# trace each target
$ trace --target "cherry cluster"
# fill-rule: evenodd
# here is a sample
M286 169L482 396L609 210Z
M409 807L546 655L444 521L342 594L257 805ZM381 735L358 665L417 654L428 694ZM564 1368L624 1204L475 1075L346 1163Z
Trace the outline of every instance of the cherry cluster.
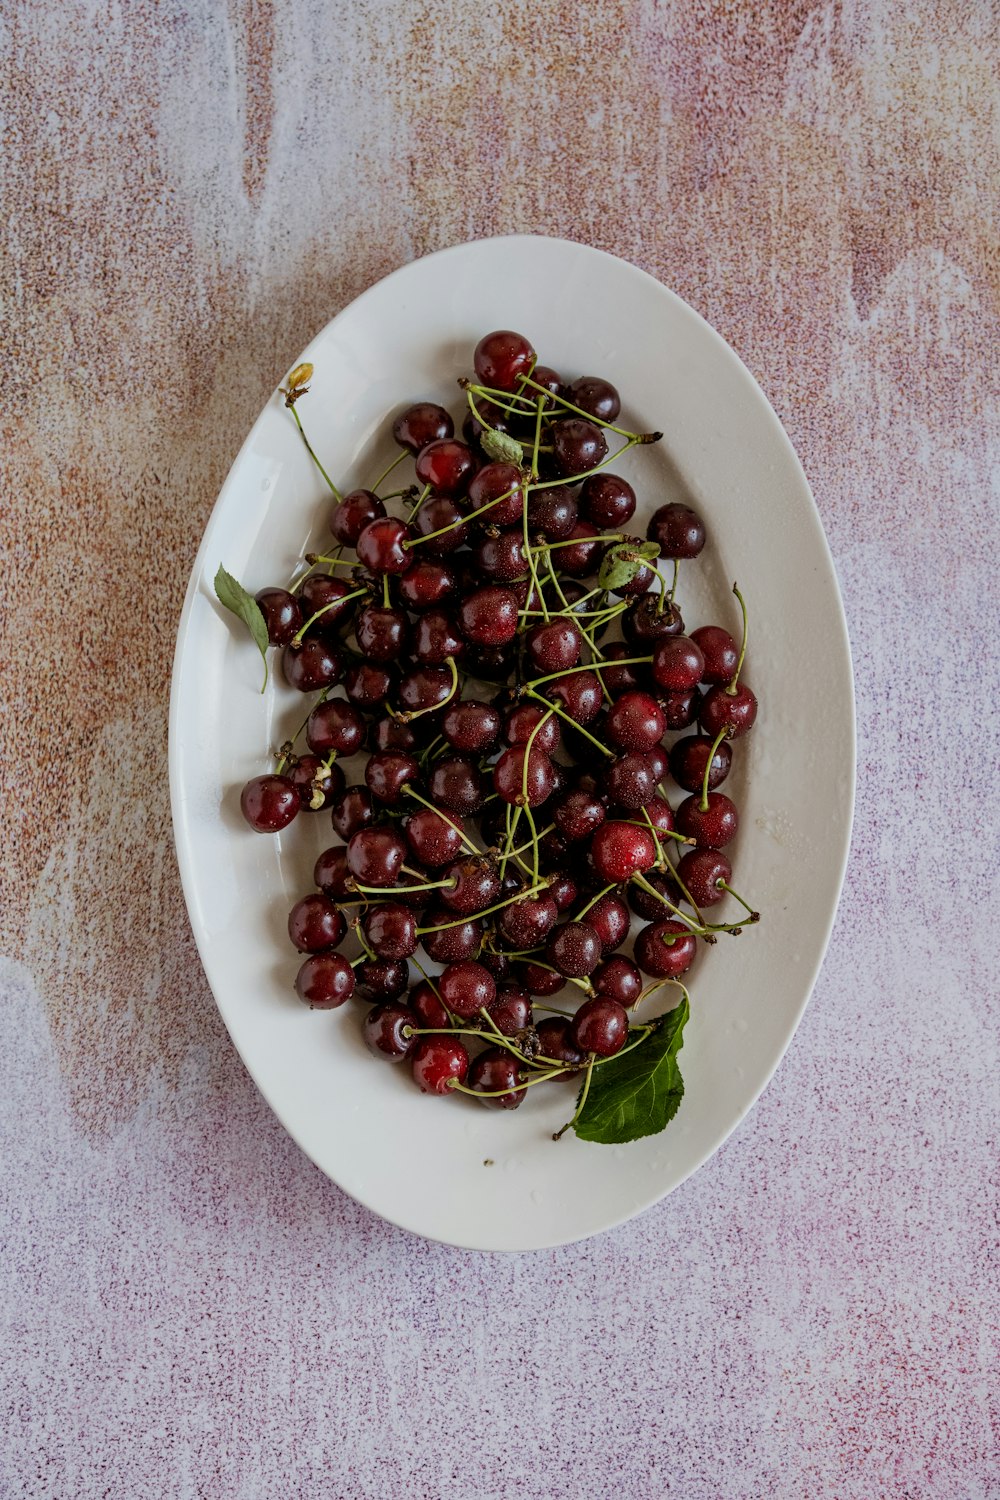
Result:
M425 1093L470 1092L492 1107L516 1108L531 1084L583 1074L646 1037L634 1010L653 991L687 973L699 946L758 917L733 890L726 849L739 827L738 807L719 788L731 770L734 742L753 726L758 702L741 677L746 641L746 610L741 644L717 624L686 631L675 596L680 562L697 557L706 542L702 519L684 503L662 504L642 537L628 532L637 505L633 486L607 467L634 446L660 438L619 426L620 395L608 381L591 375L566 383L518 333L497 330L476 346L460 438L448 411L432 401L411 405L392 424L399 456L372 489L334 492L328 552L307 555L309 570L292 588L265 588L255 598L290 685L317 698L297 736L281 747L274 772L249 781L240 799L246 821L258 832L279 832L302 811L328 811L337 840L315 862L315 887L290 911L289 936L304 958L295 983L300 999L319 1010L339 1007L353 996L369 1003L363 1034L375 1054L408 1064ZM731 894L747 911L739 922L710 922L704 912ZM380 496L389 473L409 457L416 482ZM310 371L299 368L283 393L295 419ZM634 913L643 921L629 958L622 951ZM359 755L364 768L349 785L342 764ZM339 949L352 932L362 951L350 960ZM548 1004L569 985L580 1005ZM672 785L685 794L675 807L663 789Z

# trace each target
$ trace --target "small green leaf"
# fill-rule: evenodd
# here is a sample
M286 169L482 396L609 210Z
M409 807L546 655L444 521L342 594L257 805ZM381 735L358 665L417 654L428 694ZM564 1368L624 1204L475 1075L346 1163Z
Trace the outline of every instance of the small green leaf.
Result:
M264 661L264 679L261 690L262 694L267 684L268 673L266 652L269 644L267 626L262 612L256 601L226 569L220 564L214 582L216 595L222 604L245 623L251 633Z
M586 1102L574 1128L579 1138L598 1143L613 1144L628 1142L662 1131L677 1111L685 1090L677 1060L690 1010L686 995L676 1008L661 1018L655 1030L635 1048L594 1068Z
M521 466L524 455L522 445L510 436L493 428L486 428L480 438L480 445L493 460Z
M617 591L629 583L659 552L658 544L634 542L630 540L610 548L602 561L598 576L598 584L606 590Z

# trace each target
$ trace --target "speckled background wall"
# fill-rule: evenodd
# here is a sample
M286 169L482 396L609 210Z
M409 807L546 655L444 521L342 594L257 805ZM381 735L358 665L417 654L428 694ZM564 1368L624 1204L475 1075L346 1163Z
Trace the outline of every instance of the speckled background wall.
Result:
M0 1486L4 1497L452 1497L912 1500L973 1500L1000 1495L997 979L997 611L1000 287L997 9L965 0L651 0L308 4L272 0L2 0L3 153L2 772L6 787L2 882ZM640 1220L583 1246L507 1259L423 1244L375 1219L322 1178L281 1131L235 1058L196 960L172 853L164 763L173 635L195 546L223 476L264 398L313 331L390 268L437 247L512 229L560 233L625 255L666 281L714 323L759 377L804 460L835 552L852 627L860 705L860 786L854 850L833 945L812 1004L779 1076L744 1127L692 1181ZM824 682L803 671L802 715Z

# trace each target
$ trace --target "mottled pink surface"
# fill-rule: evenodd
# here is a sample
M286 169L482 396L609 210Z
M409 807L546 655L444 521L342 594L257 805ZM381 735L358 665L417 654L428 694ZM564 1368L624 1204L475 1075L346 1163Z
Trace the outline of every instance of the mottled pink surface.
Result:
M0 878L3 923L0 1190L4 1293L3 1497L477 1497L974 1500L998 1495L997 1060L997 467L1000 426L996 10L986 3L803 0L433 5L11 0L3 7L5 295L2 505L6 566L0 764L15 797ZM577 1248L506 1258L460 1253L416 1240L372 1217L323 1179L282 1132L237 1061L200 972L179 892L166 807L165 722L173 634L196 542L223 476L262 400L310 335L354 294L414 254L511 228L563 234L618 252L663 278L715 324L760 378L806 464L839 566L855 648L861 777L854 851L834 941L812 1004L777 1078L737 1135L682 1189L636 1222ZM824 685L803 674L802 714Z

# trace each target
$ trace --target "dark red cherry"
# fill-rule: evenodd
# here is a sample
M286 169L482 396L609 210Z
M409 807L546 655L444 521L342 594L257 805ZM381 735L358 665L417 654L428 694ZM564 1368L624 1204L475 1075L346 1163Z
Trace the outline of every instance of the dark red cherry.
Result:
M667 731L674 732L687 728L696 723L701 703L701 695L697 687L677 692L659 692L659 699L665 718ZM613 690L609 682L609 690Z
M457 660L463 657L467 650L467 645L460 632L456 615L442 610L431 610L420 616L415 624L410 644L412 656L422 664L430 666L443 665L451 656Z
M691 794L677 809L676 829L686 837L694 838L699 846L720 849L730 842L738 830L739 820L736 805L722 792L709 792L703 809L700 794Z
M469 1071L469 1054L458 1039L445 1036L425 1036L418 1039L410 1058L413 1077L422 1092L442 1096L452 1092L451 1081L464 1082Z
M306 958L299 970L295 982L296 991L302 1001L314 1009L334 1009L342 1005L353 995L355 988L354 972L348 960L336 952L321 952Z
M429 485L434 493L452 498L458 497L464 494L477 467L477 461L472 451L465 443L455 439L446 439L428 443L416 456L416 474L421 485Z
M559 487L546 490L535 490L529 495L527 505L529 531L533 537L539 536L547 541L554 542L568 539L578 519L578 504L576 498L565 489Z
M604 882L619 884L628 880L633 874L648 871L656 862L659 853L656 842L650 830L622 821L608 821L598 828L592 839L590 850L595 867Z
M714 738L724 727L730 738L740 737L751 729L756 719L758 706L756 696L742 681L735 688L719 686L711 687L701 702L699 720L702 729Z
M729 859L721 852L708 848L696 848L687 852L678 863L677 870L678 879L687 889L691 898L699 908L713 905L722 900L725 894L724 886L730 880L732 869Z
M481 1095L481 1102L488 1107L509 1110L517 1108L526 1096L526 1089L520 1086L522 1079L521 1069L515 1057L503 1047L487 1048L473 1060L468 1075L468 1086Z
M627 906L619 897L608 892L587 910L583 919L595 932L600 940L602 956L606 957L615 951L624 941L630 929L630 918Z
M552 793L554 782L552 762L544 752L532 746L529 753L527 745L516 745L503 752L493 768L493 788L506 803L534 808L542 804Z
M354 895L355 882L347 864L347 849L342 845L330 847L320 854L314 866L314 882L325 895L338 902L348 900Z
M346 920L337 906L327 896L315 893L303 897L292 909L288 918L288 932L293 945L301 951L314 953L337 946L342 941L347 929Z
M701 649L704 659L702 681L707 684L728 684L735 674L739 655L738 647L729 632L719 626L702 626L691 632L691 638Z
M581 631L577 623L565 615L557 615L532 627L525 637L526 652L531 669L539 675L565 671L577 665L581 655L583 639Z
M358 556L364 566L377 575L396 575L404 573L416 559L416 554L411 554L403 544L411 538L410 530L401 519L386 516L372 521L364 528L356 544Z
M689 637L675 636L659 640L653 648L652 672L655 680L660 687L669 692L679 692L693 688L699 682L704 665L704 658L699 648Z
M355 662L344 672L344 689L348 699L357 708L370 711L382 707L385 700L392 695L394 680L393 674L387 666L370 662Z
M566 399L592 417L604 422L614 422L622 409L618 391L611 383L600 377L594 376L582 376L573 382L565 391Z
M600 711L604 695L599 678L592 671L574 671L547 682L544 686L545 696L559 703L567 715L578 724L586 726L594 720Z
M439 994L446 1007L460 1019L469 1020L475 1017L494 1000L496 993L496 984L492 975L482 964L470 959L449 964L436 979Z
M630 521L636 510L636 496L633 488L627 481L606 471L588 477L581 488L579 500L582 516L602 531L619 531Z
M578 787L566 792L553 807L552 818L560 834L569 842L590 837L605 820L606 812L604 805L597 796Z
M455 690L455 678L449 669L437 666L419 666L408 672L401 678L398 690L399 700L404 710L415 715L441 707L453 697Z
M382 663L396 661L402 653L406 642L410 622L405 610L370 603L358 613L354 627L359 649L367 660Z
M540 1055L571 1068L578 1068L585 1060L585 1055L572 1041L571 1020L561 1017L550 1017L539 1022L536 1028Z
M429 957L435 962L444 964L475 957L480 949L484 930L482 921L475 918L461 919L445 908L436 908L426 914L423 921L421 941Z
M596 968L602 957L601 942L596 932L584 921L560 923L550 934L545 949L545 960L566 977L579 978L588 976Z
M340 698L328 700L318 705L311 713L306 726L306 736L309 747L316 755L325 756L334 751L341 755L349 756L358 752L364 746L365 726L362 716L354 706Z
M652 644L664 638L682 635L684 624L679 608L674 604L668 602L661 607L661 595L645 594L627 607L621 618L622 632L626 640L635 650L630 654L637 655L649 651Z
M480 383L495 390L514 391L518 386L518 376L529 374L536 360L536 355L529 341L522 335L511 330L496 330L481 338L474 352L474 367Z
M605 765L601 781L602 790L610 803L617 807L632 811L637 810L651 800L655 793L657 784L655 772L647 756L641 752L626 752Z
M726 740L721 740L712 755L713 740L705 735L691 735L675 742L669 754L670 773L677 784L690 793L700 792L703 784L705 768L711 753L712 765L708 780L708 790L714 790L727 778L732 762L732 748Z
M537 704L522 702L507 710L503 727L503 737L509 745L527 744L530 738L533 747L551 756L561 743L561 733L559 721L552 712ZM539 727L542 718L544 723Z
M585 1053L592 1053L600 1057L611 1057L621 1050L628 1038L629 1027L627 1013L617 1001L604 996L598 996L584 1002L571 1022L570 1036L575 1046Z
M285 646L290 642L303 623L303 616L298 600L287 590L272 587L261 590L255 597L264 617L270 644L274 646Z
M449 413L437 403L419 402L410 406L396 418L393 424L393 436L398 445L407 448L415 457L428 443L452 438L454 434L454 423Z
M347 865L360 886L391 887L398 882L407 851L406 842L396 829L379 824L360 829L352 836L347 846Z
M362 532L369 523L386 515L384 503L371 491L360 489L351 492L333 506L329 519L329 529L336 540L344 546L355 548Z
M651 695L640 691L631 691L623 694L612 706L608 713L607 724L607 735L611 744L625 750L636 751L646 751L652 749L662 738L666 730L666 720L661 706Z
M429 782L430 799L440 808L463 815L473 815L481 809L485 799L482 778L474 761L461 755L443 756L434 763Z
M409 992L408 1005L418 1017L420 1025L429 1028L447 1028L451 1023L449 1015L430 981L422 980Z
M532 1026L533 1022L531 998L526 990L514 983L509 982L498 986L494 1000L488 1004L487 1009L491 1019L496 1027L506 1036L512 1037Z
M457 592L457 581L453 569L446 563L434 558L420 558L399 581L399 595L402 602L407 608L415 612L422 612L439 607L453 599Z
M475 916L495 903L500 894L500 880L492 860L480 856L464 855L445 868L441 873L441 878L453 882L449 887L443 887L439 894L442 905L455 914L463 916Z
M297 789L288 777L277 775L265 775L251 779L242 789L240 801L241 811L248 824L257 832L276 833L287 827L300 810L301 802Z
M655 978L678 978L692 965L696 952L696 938L681 921L666 918L642 929L635 939L635 958L641 969Z
M515 526L521 522L525 500L521 470L515 465L504 462L493 462L480 469L469 485L469 500L475 511L482 512L482 522L502 528Z
M594 972L590 980L597 994L615 1000L624 1007L629 1007L637 1002L642 989L642 979L640 971L635 964L623 956L615 955L604 960Z
M305 637L299 646L286 646L282 655L282 664L285 678L290 686L304 693L312 692L335 685L340 679L343 670L342 657L334 642L320 632Z
M417 944L416 923L412 912L399 902L382 901L366 910L362 925L368 945L379 959L397 960L407 958L415 951Z
M466 640L482 647L500 647L512 640L516 633L518 618L517 600L511 590L498 585L487 585L468 594L462 602L459 611L460 628Z
M369 825L374 819L373 800L366 786L352 785L343 790L334 800L331 807L331 820L334 831L346 842L358 830Z
M287 772L288 778L296 787L304 809L316 811L329 807L344 787L344 773L336 763L329 766L317 756L311 754L299 757Z
M479 755L488 753L498 741L501 727L501 715L494 705L477 700L468 699L450 704L441 721L441 731L444 737L453 748L461 752Z
M704 546L706 537L704 523L696 512L683 503L673 502L664 505L654 512L647 529L647 538L658 543L662 557L673 559L689 559L697 556Z
M420 554L431 557L445 557L463 545L469 533L469 524L463 520L465 514L454 499L446 496L431 496L424 503L417 514L414 524L419 536L429 538L420 544Z
M459 858L463 847L462 826L457 814L452 814L450 818L434 809L420 807L405 820L404 829L407 842L414 857L428 869L436 869Z
M409 982L409 966L406 960L367 959L356 968L357 988L361 995L376 1003L395 1000L407 990Z
M514 951L534 948L543 943L558 919L558 909L550 894L543 893L534 897L526 897L504 908L498 915L498 925L501 935Z
M356 601L348 596L356 593L356 585L342 578L327 574L313 573L303 582L299 596L302 610L307 623L318 617L315 624L310 626L310 634L333 629L334 625L350 618L356 608Z
M564 988L565 984L564 976L550 968L531 961L527 961L517 966L518 982L532 994L539 997L550 997Z
M639 653L625 642L612 642L602 648L605 663L602 667L601 675L608 692L613 699L628 691L644 689L645 684L651 680L647 665L637 664L620 665L615 663L629 662Z
M398 1003L387 1002L375 1005L368 1013L363 1024L363 1035L366 1044L375 1055L385 1057L394 1062L401 1061L408 1057L416 1046L419 1039L415 1032L420 1020L410 1008Z
M562 475L571 477L583 474L597 467L607 455L607 442L600 428L583 418L567 417L554 422L549 430L555 464Z
M578 520L569 533L569 544L560 546L555 555L560 573L576 578L597 571L607 544L601 538L597 528L587 521Z

